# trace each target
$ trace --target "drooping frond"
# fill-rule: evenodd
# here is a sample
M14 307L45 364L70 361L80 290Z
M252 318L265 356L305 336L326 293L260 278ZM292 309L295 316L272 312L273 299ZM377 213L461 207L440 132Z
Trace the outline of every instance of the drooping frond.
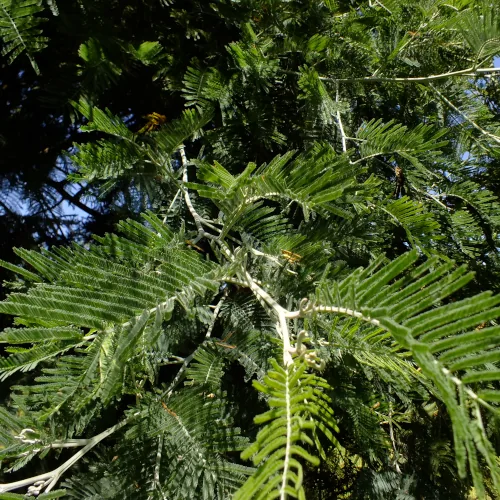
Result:
M380 204L378 208L382 212L388 215L391 222L404 228L409 241L414 247L422 242L433 238L435 239L440 238L439 233L440 226L438 221L430 214L424 211L422 204L409 199L405 196L397 200L393 200L385 205Z
M479 254L483 243L483 233L472 215L467 210L456 210L451 216L451 221L455 237L462 251L467 255L474 258Z
M183 96L186 101L188 106L194 106L202 114L213 107L215 102L219 101L221 108L224 108L224 98L227 93L226 87L222 81L220 73L216 69L206 70L202 70L197 68L189 67L184 75L183 86Z
M238 488L252 469L234 463L227 458L228 452L240 451L248 444L248 440L240 436L240 430L232 425L232 418L224 404L221 394L200 393L199 387L194 387L164 400L150 401L149 417L130 429L127 434L128 440L141 440L162 437L162 450L158 470L158 486L166 497L184 499L200 498L207 500L227 498L228 494ZM152 473L153 467L142 467L141 475Z
M473 51L475 58L475 64L482 64L483 61L487 61L493 56L498 54L500 46L500 18L496 9L492 9L485 0L473 5L458 16L458 26L460 33Z
M77 177L87 180L109 180L117 179L126 175L132 177L141 175L151 179L157 174L166 175L166 169L170 169L170 157L185 140L190 137L196 138L201 132L202 127L210 120L210 113L201 114L194 110L185 110L180 118L164 125L150 136L146 137L135 134L129 129L120 117L114 115L108 110L103 111L96 107L92 107L85 100L73 104L78 111L87 118L90 122L81 129L88 132L96 131L106 133L112 139L103 139L96 142L83 144L78 146L78 152L72 158L81 168Z
M109 59L103 46L98 38L91 37L85 42L80 45L78 53L83 62L81 66L81 73L89 89L100 92L116 84L123 71L119 66Z
M298 81L298 85L302 92L299 98L305 100L307 110L313 121L317 121L323 125L332 125L336 112L340 110L340 106L332 98L324 83L320 80L317 71L311 68L306 67L302 67L300 73L301 75Z
M309 153L293 158L293 152L275 158L269 163L257 168L255 164L249 164L243 173L234 178L221 164L200 166L199 178L215 186L190 183L189 187L197 190L199 194L217 201L222 208L233 199L240 211L264 198L297 202L302 207L306 216L312 211L321 211L349 218L349 212L344 208L362 199L361 194L364 189L371 190L373 186L370 178L364 185L359 183L356 178L364 169L349 164L344 156L337 156L330 146L317 144ZM227 210L232 219L236 219L237 210Z
M204 110L203 114L195 110L184 110L179 118L167 124L159 130L155 137L155 143L163 154L172 154L182 145L185 140L191 137L195 139L201 135L203 126L211 119L211 110Z
M213 392L219 389L222 376L223 376L224 358L220 349L215 342L200 346L197 350L194 356L194 360L186 371L187 385L201 387Z
M63 172L84 185L72 200L101 196L103 218L119 219L124 211L134 219L117 224L117 233L94 237L96 243L57 248L51 239L41 251L15 250L22 263L0 265L18 277L5 285L8 295L0 310L15 319L1 334L0 380L13 386L0 411L0 461L5 472L36 468L42 476L0 485L0 494L30 486L30 492L55 488L62 475L69 499L215 500L319 497L398 499L470 496L470 481L459 479L453 460L455 454L461 478L470 469L478 498L500 489L499 462L491 438L499 433L500 369L500 300L484 290L498 286L500 207L497 199L500 132L498 121L500 86L492 59L498 51L499 7L492 0L396 0L295 2L280 0L211 3L139 0L121 9L118 1L0 0L10 13L23 6L14 23L22 29L7 41L4 15L0 12L0 50L13 58L22 49L32 58L37 46L23 48L21 43L39 34L42 6L54 14L46 24L55 52L44 54L43 79L22 72L20 57L0 83L10 114L0 138L1 153L18 133L10 125L30 123L34 98L49 87L50 120L36 121L44 130L31 157L42 161L58 154L45 138L67 145L80 131L91 132L69 150ZM25 211L23 197L4 180L0 212ZM54 206L72 187L60 179L47 207L40 200L28 212ZM78 101L75 114L64 109L69 97ZM84 222L81 241L99 217ZM145 213L142 223L134 218L148 207L163 214ZM461 265L467 263L478 271L474 279ZM56 43L70 30L67 47ZM15 99L14 83L23 90Z
M482 188L476 183L469 181L456 183L446 192L445 196L449 196L452 202L459 200L459 207L461 203L465 209L479 221L487 222L492 228L496 228L500 226L500 217L498 214L498 198L490 190Z
M485 291L476 297L448 302L443 302L474 277L464 266L455 268L453 261L441 265L436 257L416 266L419 254L412 252L403 255L375 273L382 260L376 261L366 270L355 272L343 281L322 286L317 298L321 303L331 305L331 312L358 318L372 326L374 330L381 328L389 332L401 347L409 351L426 376L436 384L441 398L445 402L453 424L457 462L460 474L464 477L467 460L478 492L484 488L477 464L477 451L488 462L494 483L499 484L500 477L493 451L482 426L479 405L496 411L494 405L500 398L499 393L491 384L500 379L500 372L496 365L500 358L498 326L477 329L483 323L496 318L500 313L500 297ZM442 302L438 308L433 305Z
M1 55L8 56L9 64L21 54L25 51L29 58L32 66L35 71L39 73L38 67L33 56L35 52L39 51L46 47L49 38L42 36L42 30L38 27L45 19L36 15L45 9L41 6L41 0L0 0L0 38L3 43L1 49Z
M244 82L257 84L264 91L271 86L272 78L275 77L279 67L279 59L272 54L273 44L270 39L260 41L250 24L245 24L243 27L244 35L246 39L244 42L231 42L226 48L232 59L240 71Z
M83 385L95 384L87 397L100 397L105 403L126 388L124 377L128 360L136 356L144 356L143 345L148 349L154 346L161 332L161 324L171 316L175 300L184 308L190 309L196 296L205 294L207 290L216 290L217 284L212 280L215 265L202 260L198 253L176 240L154 215L146 213L145 218L152 229L133 221L120 223L124 237L106 237L89 252L75 245L72 249L58 249L42 254L31 251L19 251L20 255L49 282L34 285L27 293L13 293L0 306L2 312L19 316L17 322L30 327L6 330L0 340L20 344L34 344L31 348L13 351L11 355L0 362L0 371L4 378L19 370L31 370L42 361L55 358L57 354L73 349L85 355L73 359L79 366L79 373L74 379L65 369L59 374L69 376L61 395L66 399ZM82 397L81 401L91 400Z
M155 64L161 56L163 50L160 43L157 41L147 41L140 44L136 47L130 46L129 50L134 56L138 60L144 64L147 65Z
M296 498L305 499L305 493L302 485L303 469L299 459L303 459L314 465L319 465L319 459L305 448L316 445L322 450L316 434L318 430L325 434L332 443L337 443L332 431L338 431L329 402L329 396L325 393L329 388L328 384L318 376L306 373L307 365L302 359L285 368L280 367L276 361L272 360L273 370L268 372L262 383L256 381L252 382L258 390L268 396L269 411L256 417L254 421L258 424L266 424L258 433L256 441L241 454L244 459L252 458L254 464L258 469L234 496L235 500L253 498L257 500L277 498L285 498L289 495Z
M408 352L396 345L383 328L375 329L363 324L362 320L355 318L343 318L336 316L330 323L323 317L316 317L314 331L316 337L313 342L318 351L320 357L329 360L337 356L351 356L362 366L366 366L380 374L381 378L386 378L392 380L395 375L409 383L412 378L421 378L414 364L408 359ZM328 331L328 337L324 337L325 331Z
M377 120L374 119L363 124L357 132L356 137L360 141L359 148L360 155L362 160L381 155L390 155L398 153L403 153L407 156L417 156L431 150L437 150L447 144L447 141L440 140L447 133L446 129L437 130L430 125L422 124L417 125L414 129L408 129L408 127L398 123L393 120L384 124L381 118Z

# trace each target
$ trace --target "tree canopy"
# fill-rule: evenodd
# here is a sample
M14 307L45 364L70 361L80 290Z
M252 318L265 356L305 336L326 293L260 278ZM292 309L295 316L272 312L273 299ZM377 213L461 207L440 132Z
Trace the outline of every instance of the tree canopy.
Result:
M495 498L499 493L500 299L498 164L500 157L499 95L500 5L478 0L239 0L76 1L0 0L1 95L0 154L3 168L1 206L6 235L0 262L9 278L0 311L14 320L0 335L5 354L0 360L0 376L8 385L0 411L0 453L4 474L0 498L24 498L26 493L42 498L247 499L346 499Z

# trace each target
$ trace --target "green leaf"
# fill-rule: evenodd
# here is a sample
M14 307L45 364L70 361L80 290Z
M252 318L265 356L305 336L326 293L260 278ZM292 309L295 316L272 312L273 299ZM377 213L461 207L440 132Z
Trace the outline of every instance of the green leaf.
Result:
M40 73L38 66L35 61L34 57L34 53L43 49L47 46L48 38L43 36L39 25L47 20L36 15L44 10L41 4L41 0L0 0L0 38L3 42L1 49L2 56L8 56L9 64L13 62L19 55L25 52L29 58L32 66L36 73Z
M303 360L298 360L286 368L280 367L275 360L271 360L274 369L267 374L262 384L254 381L254 388L270 396L268 403L271 410L254 418L256 424L267 424L259 432L255 442L240 454L243 460L252 458L257 470L234 495L235 500L250 498L261 499L274 498L285 492L300 498L305 495L302 484L303 470L299 458L308 462L315 466L319 465L319 459L307 451L303 446L312 443L310 435L316 428L338 430L330 405L330 399L325 392L328 388L328 384L317 376L306 373L307 365ZM335 445L339 444L329 430L326 434Z

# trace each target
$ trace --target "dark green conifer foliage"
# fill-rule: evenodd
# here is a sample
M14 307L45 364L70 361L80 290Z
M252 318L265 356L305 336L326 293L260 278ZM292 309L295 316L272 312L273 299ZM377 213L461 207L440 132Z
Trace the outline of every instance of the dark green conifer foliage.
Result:
M5 473L0 498L23 498L26 492L45 498L173 499L492 498L500 491L498 420L500 393L500 313L498 241L500 214L495 171L499 147L497 73L492 60L500 51L500 6L469 0L294 1L256 0L181 3L171 0L150 6L137 1L136 12L166 12L178 31L153 26L150 40L96 34L79 46L82 91L67 97L86 137L66 152L74 182L85 183L103 195L123 196L134 217L119 221L115 232L95 237L95 242L35 250L14 249L23 264L0 263L16 276L0 311L14 318L14 325L0 334L7 355L0 360L2 383L14 382L0 412L0 455ZM145 127L131 123L127 109L107 105L101 96L121 79L131 60L155 69L155 81L181 105L175 112L152 109ZM32 36L43 6L57 15L57 4L10 1L3 10L24 19L25 37ZM101 2L88 0L77 5L101 22ZM3 31L4 53L24 57ZM34 65L42 39L24 48ZM210 31L207 18L232 36Z

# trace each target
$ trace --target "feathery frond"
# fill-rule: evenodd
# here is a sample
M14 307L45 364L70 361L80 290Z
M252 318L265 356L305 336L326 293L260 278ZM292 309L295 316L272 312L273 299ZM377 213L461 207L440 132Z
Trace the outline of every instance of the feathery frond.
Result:
M257 470L234 496L235 500L250 498L260 499L285 498L289 495L298 498L306 498L302 483L303 477L303 470L298 458L304 459L317 466L319 459L305 449L306 445L314 446L317 429L325 434L333 444L338 443L331 430L338 431L329 406L329 399L326 393L330 386L318 376L306 373L307 364L302 361L298 361L286 368L280 367L275 360L271 360L274 369L268 372L262 383L253 381L255 388L269 397L268 402L271 409L267 412L254 418L256 424L266 424L258 433L256 442L246 449L242 454L242 458L251 458Z
M452 419L457 460L460 473L464 477L467 460L478 492L483 490L483 483L478 472L476 447L489 465L493 481L497 484L500 478L493 451L482 428L479 405L493 410L492 404L500 399L498 392L490 387L490 382L498 380L500 371L490 364L499 361L497 325L480 330L470 330L486 321L496 318L500 312L500 297L485 292L471 299L463 299L433 308L434 303L444 300L471 280L474 276L462 266L454 269L453 262L439 264L435 257L414 268L418 258L417 252L411 252L403 255L378 271L374 272L380 261L374 263L371 269L355 272L344 281L323 286L316 299L322 303L332 305L332 312L359 318L377 328L382 328L388 331L401 347L409 351L426 376L435 383ZM404 270L409 270L410 274L399 277Z
M36 73L40 72L34 58L34 53L41 50L47 46L48 37L42 36L42 30L38 27L45 19L36 15L44 10L41 4L41 0L0 0L0 38L4 44L1 48L1 54L8 57L10 63L16 59L19 55L25 52L29 58L32 66Z
M408 127L397 123L393 120L384 124L382 119L374 120L363 124L356 133L356 138L360 141L359 150L361 158L359 161L374 157L380 155L389 155L400 153L415 157L430 150L438 150L447 144L447 141L439 140L447 133L446 129L437 130L432 126L424 124L419 124L413 129L408 130Z

